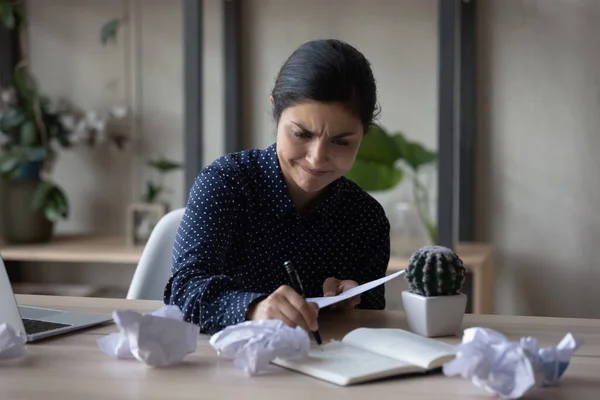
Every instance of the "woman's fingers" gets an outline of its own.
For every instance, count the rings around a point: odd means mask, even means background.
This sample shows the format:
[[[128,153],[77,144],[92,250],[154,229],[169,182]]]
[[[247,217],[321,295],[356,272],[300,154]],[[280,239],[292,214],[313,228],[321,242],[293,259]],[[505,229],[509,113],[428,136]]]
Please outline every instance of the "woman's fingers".
[[[314,331],[318,329],[317,316],[318,318],[318,306],[314,303],[308,303],[305,298],[304,298],[299,295],[293,290],[287,298],[289,302],[293,307],[296,311],[300,313],[300,318],[304,321],[305,330],[307,327],[310,331]]]
[[[286,299],[282,298],[278,305],[281,313],[283,317],[292,322],[293,325],[289,326],[299,326],[308,331],[308,326],[301,313]]]
[[[360,295],[356,295],[349,299],[348,300],[348,305],[350,308],[354,308],[355,307],[359,304],[361,300]]]
[[[323,286],[323,292],[325,297],[338,295],[346,291],[355,287],[359,286],[357,282],[353,280],[340,280],[334,277],[330,277],[325,280]],[[327,308],[331,310],[342,309],[350,309],[356,307],[360,302],[360,295],[356,295],[351,298],[338,303],[332,305]]]
[[[339,284],[340,292],[344,292],[355,287],[359,286],[357,282],[353,280],[343,280],[339,282]]]
[[[329,277],[324,281],[323,286],[323,293],[325,297],[332,296],[334,296],[340,293],[340,285],[341,281],[333,277]]]
[[[288,318],[279,308],[277,311],[277,317],[271,319],[278,319],[285,323],[287,325],[293,328],[294,328],[299,325],[294,321],[295,320]]]
[[[318,313],[318,306],[314,303],[308,303],[305,298],[301,296],[294,290],[287,286],[284,286],[278,289],[279,293],[277,297],[278,306],[282,313],[286,317],[294,323],[302,327],[306,330],[314,331],[318,329],[317,319]]]

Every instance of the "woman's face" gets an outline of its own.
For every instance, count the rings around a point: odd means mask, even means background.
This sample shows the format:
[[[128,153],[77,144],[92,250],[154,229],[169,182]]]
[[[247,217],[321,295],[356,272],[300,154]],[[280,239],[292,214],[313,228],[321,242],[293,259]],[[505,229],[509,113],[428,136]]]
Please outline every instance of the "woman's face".
[[[292,196],[292,200],[296,199],[308,201],[333,181],[346,174],[353,164],[363,136],[363,126],[361,120],[352,114],[341,105],[312,102],[289,107],[283,111],[277,129],[277,152],[281,168]]]

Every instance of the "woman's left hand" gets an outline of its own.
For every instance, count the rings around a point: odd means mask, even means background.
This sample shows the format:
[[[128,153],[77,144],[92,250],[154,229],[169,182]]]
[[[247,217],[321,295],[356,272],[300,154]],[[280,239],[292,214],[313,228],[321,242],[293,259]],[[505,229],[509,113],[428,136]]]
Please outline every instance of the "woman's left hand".
[[[352,288],[359,286],[357,282],[352,280],[341,280],[331,277],[326,279],[323,285],[323,292],[325,297],[338,295]],[[352,309],[356,307],[360,302],[360,295],[357,295],[338,303],[332,305],[326,308],[333,309]]]

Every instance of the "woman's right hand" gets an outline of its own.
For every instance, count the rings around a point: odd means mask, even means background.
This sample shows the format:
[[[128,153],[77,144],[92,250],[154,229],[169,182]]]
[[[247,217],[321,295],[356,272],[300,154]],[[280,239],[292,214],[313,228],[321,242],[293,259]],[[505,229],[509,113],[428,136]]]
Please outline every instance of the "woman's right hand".
[[[282,285],[266,298],[252,305],[248,313],[248,317],[252,320],[269,319],[277,319],[281,320],[292,328],[299,326],[308,331],[316,331],[318,328],[317,318],[319,309],[316,303],[308,302],[294,290],[290,286]]]

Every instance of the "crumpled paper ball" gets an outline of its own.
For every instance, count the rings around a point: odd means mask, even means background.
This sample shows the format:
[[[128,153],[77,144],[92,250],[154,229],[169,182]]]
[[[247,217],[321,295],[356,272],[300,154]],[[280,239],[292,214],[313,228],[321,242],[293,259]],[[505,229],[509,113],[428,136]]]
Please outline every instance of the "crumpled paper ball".
[[[308,356],[310,345],[310,339],[307,332],[300,327],[293,328],[279,320],[252,320],[229,326],[210,337],[210,344],[216,349],[218,354],[233,360],[235,365],[249,375],[255,375],[263,371],[274,358],[293,359]]]
[[[0,323],[0,360],[8,360],[17,359],[25,357],[27,353],[25,343],[26,345],[26,335],[22,332],[16,332],[12,326],[7,323]]]
[[[473,327],[465,330],[455,358],[443,366],[443,373],[447,376],[461,376],[472,381],[474,385],[483,389],[504,399],[516,399],[521,397],[537,386],[549,385],[557,382],[565,371],[574,352],[581,346],[582,342],[569,333],[554,347],[539,348],[537,339],[529,336],[521,338],[518,342],[510,341],[504,336],[498,332],[488,328]]]
[[[199,326],[183,321],[183,315],[180,309],[176,306],[167,305],[150,314],[141,314],[137,312],[128,310],[115,310],[112,315],[119,331],[98,339],[97,343],[103,352],[119,359],[136,359],[150,366],[163,367],[180,363],[187,355],[196,351],[199,332]]]

